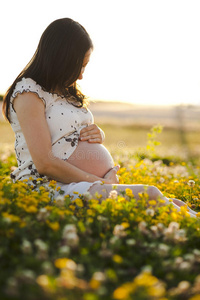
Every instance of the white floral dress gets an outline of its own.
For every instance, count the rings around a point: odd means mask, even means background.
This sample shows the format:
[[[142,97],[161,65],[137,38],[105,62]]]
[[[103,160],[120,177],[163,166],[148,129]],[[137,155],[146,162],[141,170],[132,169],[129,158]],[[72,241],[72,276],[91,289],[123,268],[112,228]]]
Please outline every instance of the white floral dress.
[[[31,78],[22,78],[22,80],[17,83],[13,92],[10,103],[10,119],[12,128],[15,134],[15,150],[18,164],[18,168],[11,173],[11,177],[15,183],[16,180],[22,180],[32,178],[31,184],[36,184],[38,178],[43,178],[44,182],[48,182],[50,179],[43,175],[39,174],[34,164],[27,145],[15,111],[13,105],[14,100],[18,94],[22,94],[24,92],[32,92],[37,94],[45,106],[45,114],[51,135],[52,147],[52,154],[61,159],[65,160],[71,156],[78,144],[79,135],[82,128],[93,123],[94,119],[90,110],[83,107],[77,107],[73,105],[72,99],[68,99],[58,95],[59,94],[53,94],[46,91]],[[76,198],[78,193],[82,194],[88,191],[88,190],[94,183],[84,182],[65,184],[58,182],[58,184],[64,192]],[[78,192],[75,195],[74,192]]]

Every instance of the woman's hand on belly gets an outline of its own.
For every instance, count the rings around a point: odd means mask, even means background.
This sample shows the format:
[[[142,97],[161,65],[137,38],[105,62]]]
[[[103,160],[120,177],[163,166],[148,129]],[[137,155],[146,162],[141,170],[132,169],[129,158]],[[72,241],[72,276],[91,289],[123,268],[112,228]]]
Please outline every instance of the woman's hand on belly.
[[[79,136],[80,141],[88,141],[90,143],[103,143],[104,139],[105,139],[105,135],[102,129],[100,128],[95,124],[92,124],[84,128],[80,131],[80,138]]]

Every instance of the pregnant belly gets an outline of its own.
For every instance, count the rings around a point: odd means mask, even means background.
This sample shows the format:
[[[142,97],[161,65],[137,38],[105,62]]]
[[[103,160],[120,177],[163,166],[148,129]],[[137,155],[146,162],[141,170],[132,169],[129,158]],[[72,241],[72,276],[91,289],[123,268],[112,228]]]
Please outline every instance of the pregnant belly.
[[[86,141],[79,141],[78,145],[73,154],[69,157],[67,161],[73,165],[89,173],[93,174],[102,178],[110,169],[114,167],[114,163],[111,155],[107,149],[101,144],[95,143],[96,144],[90,143]]]

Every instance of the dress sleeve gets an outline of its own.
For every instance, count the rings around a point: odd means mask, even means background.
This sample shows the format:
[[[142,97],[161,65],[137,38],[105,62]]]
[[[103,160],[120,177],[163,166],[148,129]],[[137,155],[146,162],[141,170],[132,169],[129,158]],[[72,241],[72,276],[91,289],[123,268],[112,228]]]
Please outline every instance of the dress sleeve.
[[[46,102],[45,92],[41,87],[41,86],[36,83],[33,79],[29,78],[21,78],[23,79],[18,82],[17,83],[14,90],[12,94],[11,101],[12,104],[14,100],[18,94],[21,94],[25,92],[31,92],[37,94],[38,96],[43,102],[46,108],[47,103]]]

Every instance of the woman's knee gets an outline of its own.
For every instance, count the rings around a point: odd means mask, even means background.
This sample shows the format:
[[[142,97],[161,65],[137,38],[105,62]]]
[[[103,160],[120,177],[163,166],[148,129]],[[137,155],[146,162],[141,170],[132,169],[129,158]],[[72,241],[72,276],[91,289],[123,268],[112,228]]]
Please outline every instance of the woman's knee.
[[[155,186],[148,186],[147,192],[149,196],[149,199],[152,200],[157,200],[158,198],[163,196],[160,190]]]

